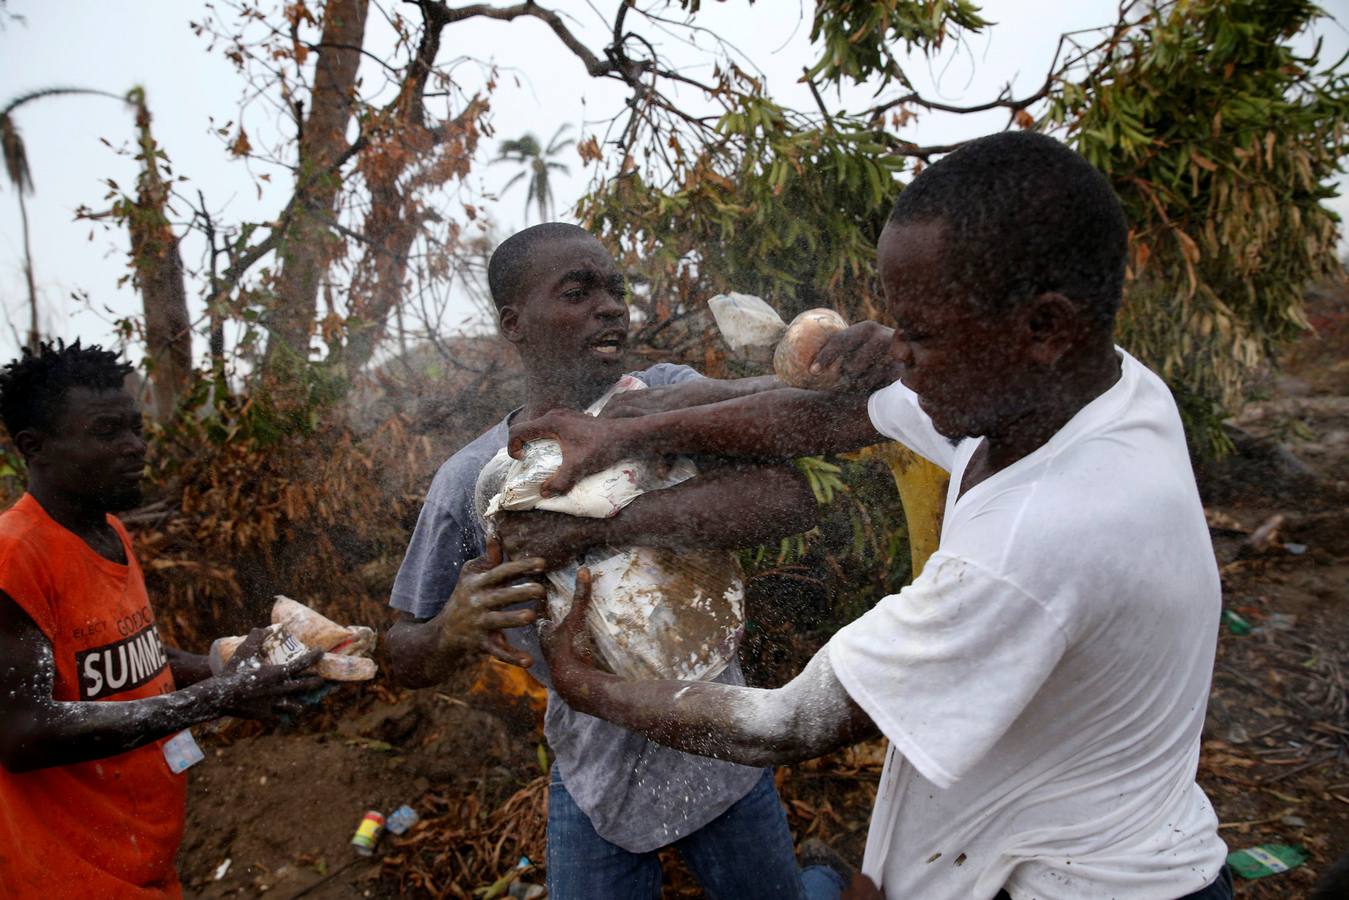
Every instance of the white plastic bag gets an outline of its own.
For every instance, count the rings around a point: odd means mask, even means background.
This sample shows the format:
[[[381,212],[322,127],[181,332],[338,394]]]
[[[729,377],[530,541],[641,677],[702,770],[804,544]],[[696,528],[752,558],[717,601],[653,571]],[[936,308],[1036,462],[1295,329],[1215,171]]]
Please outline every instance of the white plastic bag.
[[[486,520],[499,511],[543,510],[593,518],[610,518],[642,493],[678,484],[696,474],[696,468],[690,460],[681,457],[663,474],[652,461],[625,459],[609,468],[582,478],[566,494],[543,498],[541,487],[560,467],[563,457],[560,443],[551,439],[541,439],[526,443],[520,460],[513,459],[504,448],[487,464],[479,478],[480,486],[486,476],[493,484],[494,490],[482,514]],[[626,375],[585,411],[596,416],[612,396],[625,391],[646,389],[646,385],[634,376]]]
[[[748,347],[770,347],[776,344],[786,330],[787,325],[776,310],[766,302],[757,296],[732,292],[710,298],[708,304],[721,334],[733,351],[739,351]]]
[[[680,551],[641,547],[618,549],[605,547],[587,552],[584,561],[592,576],[592,601],[587,623],[599,657],[615,674],[632,679],[710,680],[719,675],[735,656],[744,623],[742,573],[735,555],[726,551]],[[549,574],[549,617],[558,622],[571,610],[577,567],[573,565]]]
[[[548,573],[548,616],[558,622],[570,611],[578,567],[584,563],[592,574],[592,601],[587,623],[601,661],[613,672],[626,678],[700,680],[716,678],[734,657],[744,622],[742,573],[735,555],[727,551],[674,551],[644,547],[621,548],[601,547],[587,552],[583,560]],[[697,474],[693,461],[680,457],[665,475],[660,474],[654,461],[630,459],[579,481],[566,495],[543,499],[538,489],[562,462],[557,441],[541,440],[528,443],[520,461],[501,451],[483,468],[475,488],[475,506],[488,531],[497,511],[538,509],[598,518],[612,516],[642,493],[673,486]],[[627,376],[586,412],[596,414],[615,392],[646,388],[641,381]]]

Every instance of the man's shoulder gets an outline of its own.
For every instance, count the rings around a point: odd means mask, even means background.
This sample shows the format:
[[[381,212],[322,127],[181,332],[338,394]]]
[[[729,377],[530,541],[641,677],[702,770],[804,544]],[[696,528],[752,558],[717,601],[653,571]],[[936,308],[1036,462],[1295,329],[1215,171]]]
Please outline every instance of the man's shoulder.
[[[483,467],[493,456],[507,445],[508,429],[504,421],[498,422],[453,454],[439,467],[433,479],[427,498],[446,502],[453,497],[471,496],[476,480]]]
[[[27,509],[25,502],[21,501],[0,513],[0,562],[16,552],[21,552],[25,549],[30,549],[40,542],[40,533],[43,523]]]
[[[1186,453],[1186,440],[1175,398],[1164,380],[1155,372],[1123,350],[1116,348],[1121,363],[1119,380],[1111,389],[1091,403],[1064,429],[1074,440],[1107,438],[1105,444],[1127,455],[1134,447],[1145,446],[1152,452],[1166,447]]]
[[[25,496],[19,503],[0,514],[0,588],[46,633],[51,634],[55,627],[52,609],[53,599],[64,570],[58,557],[61,544],[59,535],[54,535],[46,526],[50,523],[32,499]]]
[[[1072,429],[1069,439],[1055,446],[1038,499],[1070,529],[1073,517],[1083,517],[1097,524],[1151,520],[1155,513],[1176,504],[1195,505],[1198,500],[1185,434],[1174,399],[1162,379],[1126,354],[1116,397],[1089,410],[1081,427]]]

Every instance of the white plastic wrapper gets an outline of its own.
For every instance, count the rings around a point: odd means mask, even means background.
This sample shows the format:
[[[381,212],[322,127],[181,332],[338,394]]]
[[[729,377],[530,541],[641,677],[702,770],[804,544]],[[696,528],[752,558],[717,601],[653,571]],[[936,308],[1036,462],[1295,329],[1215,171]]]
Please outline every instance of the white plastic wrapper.
[[[598,655],[616,675],[635,679],[709,680],[720,674],[735,656],[744,622],[742,573],[735,555],[725,551],[679,551],[640,547],[623,549],[597,548],[587,553],[584,562],[592,574],[592,600],[588,624]],[[549,616],[556,622],[570,611],[577,565],[549,573]]]
[[[673,551],[642,547],[620,548],[592,548],[581,561],[548,573],[548,617],[559,622],[571,609],[577,569],[584,564],[592,573],[592,599],[588,623],[600,659],[614,673],[627,678],[703,680],[717,677],[734,657],[744,622],[743,576],[735,555],[727,551]],[[475,506],[489,533],[497,511],[538,509],[598,518],[613,516],[640,494],[672,486],[697,474],[693,461],[681,457],[663,476],[654,461],[629,459],[579,481],[566,495],[543,499],[538,488],[561,464],[561,451],[557,441],[543,440],[526,444],[522,460],[514,460],[503,449],[482,469],[475,490]],[[646,388],[641,381],[627,376],[586,412],[594,416],[615,392]]]
[[[258,657],[259,662],[283,664],[311,649],[323,650],[323,654],[310,671],[326,679],[334,681],[363,681],[375,678],[378,664],[369,656],[374,652],[377,638],[373,630],[365,626],[341,626],[306,606],[279,593],[275,598],[271,616],[272,621],[260,646]],[[209,649],[208,660],[213,675],[220,675],[244,641],[245,636],[229,636],[216,639]]]
[[[733,351],[756,347],[767,348],[777,343],[786,330],[787,325],[776,310],[766,302],[757,296],[733,292],[712,297],[708,304],[721,334]]]
[[[544,510],[591,518],[610,518],[643,492],[675,485],[696,475],[696,468],[689,459],[681,458],[662,476],[654,466],[635,460],[624,460],[606,470],[581,478],[567,494],[544,498],[541,493],[542,486],[562,464],[562,451],[557,441],[539,440],[526,444],[522,459],[514,460],[503,449],[487,465],[503,467],[502,486],[490,499],[491,504],[485,511],[488,516],[500,511]]]
[[[563,458],[560,443],[547,438],[526,443],[521,460],[515,460],[503,449],[485,466],[477,485],[489,482],[494,486],[487,505],[479,509],[486,520],[499,511],[543,510],[593,518],[610,518],[642,493],[678,484],[696,474],[696,468],[690,460],[680,458],[663,476],[656,466],[646,461],[629,459],[579,480],[567,494],[546,498],[541,493],[542,486],[560,467]],[[587,414],[596,416],[610,398],[620,392],[645,389],[645,383],[626,374],[614,387],[587,409]]]

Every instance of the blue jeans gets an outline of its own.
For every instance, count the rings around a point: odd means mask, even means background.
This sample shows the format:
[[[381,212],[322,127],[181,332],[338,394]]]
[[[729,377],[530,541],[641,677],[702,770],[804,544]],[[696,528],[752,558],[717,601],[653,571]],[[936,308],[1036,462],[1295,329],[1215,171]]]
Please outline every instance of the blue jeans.
[[[754,900],[839,900],[844,884],[840,875],[824,866],[799,870],[785,813],[776,793],[770,770],[745,797],[708,824],[673,843],[710,900]],[[549,900],[654,900],[659,899],[662,873],[656,851],[632,854],[600,837],[565,788],[555,766],[550,784],[547,832],[547,875]]]

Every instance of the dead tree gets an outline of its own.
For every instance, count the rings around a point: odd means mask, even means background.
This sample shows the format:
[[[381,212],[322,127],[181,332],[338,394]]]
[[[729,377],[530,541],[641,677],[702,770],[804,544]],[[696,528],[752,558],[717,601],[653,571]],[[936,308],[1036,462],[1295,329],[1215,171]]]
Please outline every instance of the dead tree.
[[[188,311],[184,269],[179,247],[179,239],[172,229],[168,215],[169,186],[160,171],[161,153],[151,132],[151,117],[140,89],[135,89],[128,98],[135,104],[141,166],[135,204],[126,210],[135,282],[142,295],[149,376],[153,390],[154,410],[157,421],[164,422],[170,418],[191,381],[192,360],[191,345],[192,329]]]

